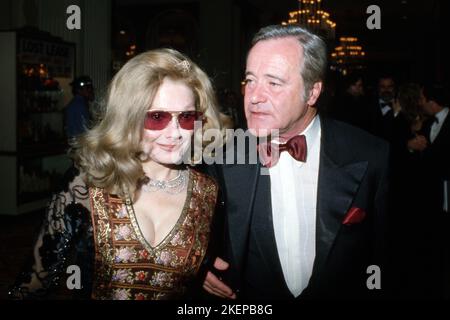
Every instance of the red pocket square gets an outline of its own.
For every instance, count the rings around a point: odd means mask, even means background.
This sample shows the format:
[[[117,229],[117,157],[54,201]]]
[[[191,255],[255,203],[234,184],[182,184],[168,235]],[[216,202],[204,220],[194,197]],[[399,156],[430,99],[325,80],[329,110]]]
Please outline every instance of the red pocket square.
[[[366,215],[366,213],[363,209],[355,207],[351,207],[345,216],[343,221],[342,224],[346,225],[350,225],[362,222],[364,219]]]

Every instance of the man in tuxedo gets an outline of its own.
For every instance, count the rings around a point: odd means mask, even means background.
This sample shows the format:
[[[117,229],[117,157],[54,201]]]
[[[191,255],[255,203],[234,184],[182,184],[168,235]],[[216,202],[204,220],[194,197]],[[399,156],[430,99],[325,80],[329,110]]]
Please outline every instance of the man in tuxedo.
[[[71,82],[73,98],[65,108],[65,129],[67,137],[71,139],[84,133],[88,126],[90,121],[89,104],[90,102],[94,101],[95,96],[92,78],[88,76],[81,76],[76,78]]]
[[[277,26],[264,27],[255,35],[247,59],[244,102],[247,121],[251,134],[261,138],[266,137],[268,130],[279,130],[279,137],[268,136],[268,143],[258,145],[259,161],[255,164],[227,164],[215,167],[215,174],[222,188],[224,211],[224,248],[207,274],[203,286],[206,291],[219,297],[253,299],[280,299],[337,297],[341,298],[362,297],[369,291],[366,280],[373,274],[369,266],[376,265],[381,268],[381,279],[384,270],[382,260],[387,181],[388,148],[385,142],[363,131],[340,122],[319,117],[314,106],[322,90],[323,77],[326,69],[326,46],[319,37],[298,26]],[[219,211],[215,216],[222,217]]]
[[[443,298],[445,289],[449,295],[450,287],[448,280],[450,276],[449,265],[450,250],[448,232],[450,221],[449,205],[450,185],[450,117],[447,102],[446,91],[442,85],[424,85],[423,90],[424,102],[421,106],[423,110],[430,118],[424,122],[422,134],[426,137],[428,144],[427,148],[422,152],[423,168],[421,173],[423,188],[423,192],[421,196],[423,200],[422,215],[427,218],[423,220],[422,225],[423,229],[422,233],[424,250],[429,256],[424,268],[427,279],[428,296],[439,298]],[[447,284],[444,283],[447,276]]]
[[[424,164],[427,175],[432,177],[437,188],[434,192],[439,198],[436,203],[438,209],[443,209],[443,181],[449,180],[450,172],[450,116],[448,116],[449,110],[446,106],[446,93],[444,87],[439,85],[424,85],[423,90],[424,101],[421,105],[425,114],[430,117],[423,125],[423,135],[427,138],[428,146],[423,153]]]
[[[384,139],[389,141],[391,138],[394,119],[397,114],[395,109],[394,111],[394,101],[396,94],[396,88],[394,78],[389,75],[383,75],[378,78],[377,94],[369,105],[369,132]]]

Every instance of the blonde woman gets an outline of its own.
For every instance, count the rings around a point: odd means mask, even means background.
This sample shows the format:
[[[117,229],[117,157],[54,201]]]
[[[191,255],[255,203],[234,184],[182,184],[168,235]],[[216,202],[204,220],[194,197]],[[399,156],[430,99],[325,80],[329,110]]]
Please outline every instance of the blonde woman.
[[[203,120],[203,130],[211,128],[220,129],[219,115],[211,84],[206,74],[189,59],[175,50],[161,49],[143,53],[130,60],[115,76],[109,87],[104,117],[100,123],[73,142],[72,154],[76,167],[65,190],[55,195],[49,206],[44,224],[34,248],[34,262],[32,268],[21,275],[9,294],[14,298],[31,298],[45,294],[59,284],[63,287],[77,287],[76,278],[68,278],[79,270],[82,286],[81,290],[71,290],[82,298],[132,300],[181,298],[198,271],[206,251],[218,189],[214,180],[186,165],[180,164],[190,157],[190,147],[195,142],[201,143],[202,132],[194,132],[194,122]],[[72,267],[68,270],[69,260]]]

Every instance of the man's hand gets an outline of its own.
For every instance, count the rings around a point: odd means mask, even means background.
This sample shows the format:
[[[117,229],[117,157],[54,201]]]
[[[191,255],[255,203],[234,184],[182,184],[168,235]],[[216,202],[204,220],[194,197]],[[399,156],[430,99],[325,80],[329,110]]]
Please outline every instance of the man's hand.
[[[409,150],[416,151],[422,151],[426,149],[428,144],[428,143],[425,137],[421,135],[419,135],[412,139],[411,139],[407,142],[407,146]]]
[[[231,288],[227,286],[224,282],[222,282],[220,276],[219,278],[210,271],[208,271],[203,286],[204,289],[211,294],[224,298],[232,299],[236,299],[236,295]],[[214,263],[214,268],[221,271],[227,270],[229,266],[227,262],[217,257]]]

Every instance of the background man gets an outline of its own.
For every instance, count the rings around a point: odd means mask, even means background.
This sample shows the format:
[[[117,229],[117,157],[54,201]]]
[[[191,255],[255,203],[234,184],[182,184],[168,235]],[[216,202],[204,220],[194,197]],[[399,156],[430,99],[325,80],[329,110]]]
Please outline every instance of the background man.
[[[69,139],[83,133],[89,123],[89,102],[93,101],[95,96],[92,79],[88,76],[81,76],[76,78],[71,82],[73,98],[66,107],[65,112],[65,122],[66,134]]]

